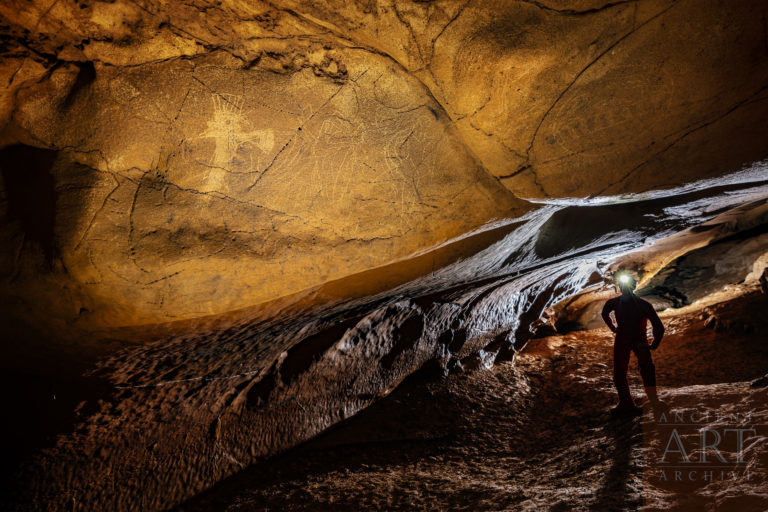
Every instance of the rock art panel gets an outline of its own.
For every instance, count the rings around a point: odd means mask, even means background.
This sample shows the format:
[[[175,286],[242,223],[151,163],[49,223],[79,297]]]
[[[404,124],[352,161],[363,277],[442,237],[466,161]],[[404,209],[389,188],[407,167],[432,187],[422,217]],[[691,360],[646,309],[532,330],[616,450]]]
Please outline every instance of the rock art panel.
[[[610,195],[679,185],[693,179],[722,175],[768,155],[765,121],[768,117],[768,48],[765,42],[766,4],[759,1],[733,2],[646,0],[623,2],[586,2],[532,1],[498,2],[473,1],[403,2],[384,0],[373,2],[289,2],[293,9],[322,26],[388,53],[427,85],[452,118],[464,140],[490,171],[518,196],[535,198]]]
[[[51,172],[57,197],[54,227],[60,266],[42,279],[71,289],[72,300],[63,311],[56,296],[50,296],[50,305],[61,318],[98,326],[135,325],[215,314],[264,302],[384,264],[449,240],[496,218],[516,215],[526,209],[498,184],[465,148],[447,116],[420,83],[386,59],[363,50],[339,50],[333,55],[344,63],[344,74],[330,76],[303,66],[280,73],[255,66],[245,70],[240,61],[223,52],[191,58],[172,59],[136,67],[67,65],[52,71],[50,79],[19,90],[11,127],[23,146],[56,152]],[[21,241],[18,226],[10,222],[5,229],[9,261],[16,250],[23,256],[32,249]],[[23,257],[7,268],[22,280],[39,280],[38,268]],[[3,165],[5,175],[25,173],[25,163]],[[25,302],[24,289],[14,288],[5,292]]]

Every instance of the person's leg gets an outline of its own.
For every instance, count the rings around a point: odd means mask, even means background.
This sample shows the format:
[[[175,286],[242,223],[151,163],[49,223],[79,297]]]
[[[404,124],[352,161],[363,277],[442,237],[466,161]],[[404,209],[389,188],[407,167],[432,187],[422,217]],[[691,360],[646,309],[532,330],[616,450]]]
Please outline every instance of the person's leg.
[[[627,344],[616,341],[614,345],[613,378],[618,394],[619,400],[619,406],[633,406],[634,402],[631,396],[627,374],[628,372],[631,347]]]
[[[656,383],[655,366],[653,362],[649,346],[645,343],[638,343],[633,349],[638,360],[638,364],[641,376],[647,397],[651,403],[657,403],[658,399],[656,387]]]

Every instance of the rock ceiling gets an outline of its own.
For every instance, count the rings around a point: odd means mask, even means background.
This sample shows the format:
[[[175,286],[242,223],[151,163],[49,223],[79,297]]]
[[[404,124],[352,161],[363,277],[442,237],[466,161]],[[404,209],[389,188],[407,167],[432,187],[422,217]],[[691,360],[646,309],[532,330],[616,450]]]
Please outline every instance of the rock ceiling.
[[[659,278],[647,284],[695,298],[721,283],[708,259],[727,251],[729,280],[758,273],[765,246],[768,134],[768,4],[762,0],[506,1],[223,1],[213,2],[8,0],[0,9],[0,260],[0,296],[7,333],[0,357],[11,369],[10,400],[60,415],[56,423],[18,414],[19,436],[50,427],[52,443],[15,477],[25,502],[68,510],[75,494],[86,509],[163,509],[179,503],[260,458],[289,448],[369,405],[422,366],[437,363],[441,370],[488,366],[497,358],[511,358],[545,308],[600,281],[601,263],[615,261]],[[589,320],[589,292],[576,298],[571,313]],[[679,282],[677,269],[698,273],[696,283]],[[640,253],[629,251],[668,236]]]
[[[2,37],[0,117],[3,179],[0,199],[8,206],[2,229],[3,292],[19,316],[42,305],[53,320],[90,328],[144,324],[216,314],[272,300],[433,248],[496,219],[517,217],[531,208],[518,198],[553,198],[619,194],[667,187],[727,172],[768,155],[768,46],[765,2],[662,1],[352,2],[170,2],[138,1],[82,2],[10,1],[0,6]]]

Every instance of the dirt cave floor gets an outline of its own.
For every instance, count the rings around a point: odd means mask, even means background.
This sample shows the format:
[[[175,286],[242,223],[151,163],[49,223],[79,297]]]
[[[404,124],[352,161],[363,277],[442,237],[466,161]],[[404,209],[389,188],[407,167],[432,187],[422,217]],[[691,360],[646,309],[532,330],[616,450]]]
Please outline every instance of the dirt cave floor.
[[[514,361],[493,368],[441,377],[413,375],[391,394],[353,418],[299,448],[249,468],[181,506],[182,511],[371,510],[615,510],[768,511],[768,389],[764,382],[753,382],[768,371],[768,297],[753,292],[735,300],[688,313],[662,316],[668,334],[654,355],[661,397],[670,409],[655,420],[647,405],[642,418],[611,420],[607,411],[616,402],[611,373],[612,338],[606,328],[532,340]],[[644,397],[634,356],[630,367],[630,381],[635,397]]]

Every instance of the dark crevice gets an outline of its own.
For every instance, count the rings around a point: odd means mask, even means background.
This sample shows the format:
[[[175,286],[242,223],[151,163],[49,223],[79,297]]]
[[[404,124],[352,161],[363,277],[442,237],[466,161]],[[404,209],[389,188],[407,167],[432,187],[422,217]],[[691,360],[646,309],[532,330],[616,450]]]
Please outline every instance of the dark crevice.
[[[601,6],[583,10],[569,9],[559,9],[546,5],[545,3],[533,0],[520,0],[521,2],[535,6],[542,10],[552,12],[560,15],[577,16],[585,16],[601,12],[617,6],[629,4],[636,4],[638,0],[623,0],[607,3]]]
[[[68,108],[72,106],[78,97],[82,96],[89,89],[91,85],[96,79],[96,74],[95,67],[93,62],[88,61],[83,63],[78,63],[79,70],[75,80],[67,95],[63,101],[62,105],[64,108]]]
[[[768,223],[763,223],[749,229],[737,232],[715,241],[710,245],[722,244],[735,241],[749,240],[768,233]]]
[[[533,335],[533,325],[536,320],[540,319],[545,309],[552,304],[552,297],[560,297],[569,290],[568,281],[564,274],[553,281],[551,285],[545,290],[537,294],[532,302],[523,313],[519,315],[519,325],[514,334],[514,344],[512,348],[521,349]]]
[[[279,363],[279,359],[276,359],[264,377],[253,385],[248,391],[246,395],[246,404],[250,407],[261,407],[266,403],[271,393],[276,386],[277,374],[277,370]]]
[[[30,370],[6,367],[0,368],[0,399],[7,411],[13,411],[12,416],[4,416],[5,430],[10,427],[12,437],[4,435],[1,445],[3,456],[0,462],[0,491],[5,491],[6,476],[40,450],[55,445],[59,435],[69,433],[86,418],[97,411],[99,402],[111,400],[115,393],[114,387],[105,378],[94,376],[83,376],[85,364],[71,363],[65,368],[54,368],[46,365]]]
[[[626,229],[650,233],[656,232],[668,224],[680,223],[680,219],[674,220],[654,215],[666,208],[693,202],[730,191],[744,188],[744,184],[738,183],[697,190],[676,195],[627,203],[598,205],[594,206],[569,206],[554,213],[541,228],[535,246],[536,254],[541,258],[548,258],[563,254],[570,250],[588,245],[606,235]],[[709,211],[709,215],[715,215],[731,208],[726,206],[721,209]],[[761,186],[768,182],[762,181],[749,184],[753,186]]]
[[[670,302],[674,308],[680,308],[690,304],[691,302],[685,294],[676,289],[665,286],[655,286],[649,290],[644,289],[642,290],[638,290],[638,295],[643,297],[652,296],[658,297],[666,300]]]
[[[287,351],[287,355],[280,367],[280,372],[281,380],[286,384],[299,375],[305,372],[317,358],[321,357],[331,346],[342,338],[347,331],[352,328],[360,321],[361,317],[354,317],[308,337],[304,339]]]
[[[390,369],[393,365],[398,356],[414,346],[421,337],[425,326],[423,317],[419,315],[410,317],[401,325],[397,328],[393,334],[393,345],[392,350],[381,359],[381,365],[386,369]]]
[[[42,251],[49,265],[57,255],[57,250],[54,233],[57,195],[55,188],[55,181],[51,171],[58,155],[57,151],[18,144],[0,150],[0,170],[7,195],[7,213],[9,220],[19,222],[26,239],[37,245]]]

